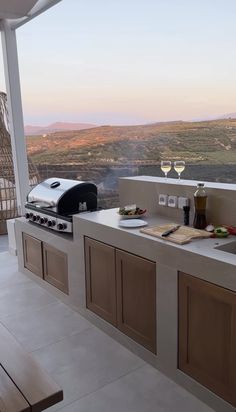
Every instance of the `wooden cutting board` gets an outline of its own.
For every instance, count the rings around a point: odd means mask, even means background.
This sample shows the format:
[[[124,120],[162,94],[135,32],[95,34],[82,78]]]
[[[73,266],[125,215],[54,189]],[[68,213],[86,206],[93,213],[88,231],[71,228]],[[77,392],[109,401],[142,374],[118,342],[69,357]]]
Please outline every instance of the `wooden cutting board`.
[[[166,224],[159,226],[151,227],[140,229],[140,232],[168,241],[179,244],[184,244],[188,243],[192,240],[194,239],[207,238],[211,237],[211,233],[207,232],[203,230],[195,229],[190,227],[184,226],[180,226],[178,230],[171,234],[167,237],[161,237],[162,233],[176,226],[176,223],[169,223],[171,224]]]

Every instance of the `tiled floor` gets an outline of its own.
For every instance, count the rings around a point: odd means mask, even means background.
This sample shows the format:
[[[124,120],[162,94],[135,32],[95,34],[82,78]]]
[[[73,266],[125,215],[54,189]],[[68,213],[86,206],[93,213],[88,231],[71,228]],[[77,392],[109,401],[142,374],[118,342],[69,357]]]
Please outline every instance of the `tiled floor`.
[[[6,235],[0,235],[0,252],[2,252],[8,250],[8,236]]]
[[[197,399],[98,329],[74,311],[62,303],[24,275],[17,271],[16,258],[11,256],[6,252],[2,252],[0,256],[0,321],[28,351],[33,353],[38,362],[42,365],[64,390],[64,401],[47,410],[66,412],[211,412],[213,411]]]

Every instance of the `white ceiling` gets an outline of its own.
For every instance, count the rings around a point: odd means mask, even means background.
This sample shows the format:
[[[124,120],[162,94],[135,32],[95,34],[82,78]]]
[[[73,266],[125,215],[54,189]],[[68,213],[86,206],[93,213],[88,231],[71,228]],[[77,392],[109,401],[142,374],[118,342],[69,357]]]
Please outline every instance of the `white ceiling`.
[[[16,29],[44,12],[62,1],[63,0],[0,0],[0,32],[1,30],[1,20],[7,19],[12,29]]]
[[[0,0],[0,19],[12,19],[24,17],[28,15],[28,14],[32,9],[38,1],[39,0]]]

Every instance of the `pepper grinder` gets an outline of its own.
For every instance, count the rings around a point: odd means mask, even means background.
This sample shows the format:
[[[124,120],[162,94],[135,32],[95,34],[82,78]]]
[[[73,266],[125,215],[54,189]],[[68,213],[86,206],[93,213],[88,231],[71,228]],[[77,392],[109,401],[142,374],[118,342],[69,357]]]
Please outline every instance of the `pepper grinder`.
[[[187,206],[183,206],[184,216],[184,225],[187,226],[189,225],[189,219],[190,207],[189,205]]]

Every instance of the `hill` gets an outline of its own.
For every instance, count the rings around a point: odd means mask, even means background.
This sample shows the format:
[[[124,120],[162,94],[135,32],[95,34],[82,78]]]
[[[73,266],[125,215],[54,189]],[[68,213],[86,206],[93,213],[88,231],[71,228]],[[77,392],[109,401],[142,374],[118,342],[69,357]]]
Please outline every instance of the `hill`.
[[[236,119],[236,112],[232,112],[234,113],[228,113],[223,115],[217,118],[220,119]]]
[[[96,126],[92,124],[82,123],[55,122],[47,126],[40,126],[26,125],[25,128],[25,135],[37,135],[50,134],[54,132],[60,131],[77,130],[81,130],[91,128]]]
[[[187,122],[179,121],[136,126],[107,126],[95,127],[85,130],[56,132],[44,137],[27,137],[27,144],[28,152],[36,163],[41,164],[80,164],[90,162],[94,164],[128,164],[132,162],[139,164],[155,164],[162,158],[173,160],[183,159],[190,163],[198,163],[219,164],[236,163],[236,119],[220,119],[211,121]]]

